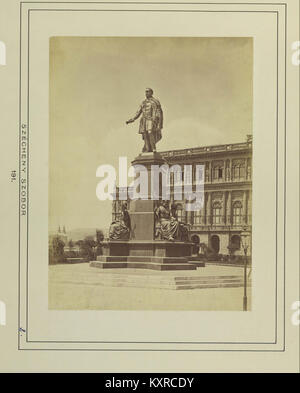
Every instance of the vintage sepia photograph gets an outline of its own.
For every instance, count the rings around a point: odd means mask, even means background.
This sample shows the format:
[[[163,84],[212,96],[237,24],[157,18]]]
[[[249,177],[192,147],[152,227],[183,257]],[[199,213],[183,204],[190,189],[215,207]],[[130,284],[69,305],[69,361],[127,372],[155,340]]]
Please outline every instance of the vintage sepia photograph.
[[[49,310],[252,311],[252,233],[252,198],[253,88],[253,37],[75,37],[53,36],[50,40],[49,213]]]
[[[0,372],[48,372],[95,373],[101,376],[97,385],[104,389],[201,388],[201,373],[299,372],[300,307],[299,294],[299,167],[299,82],[300,78],[299,1],[235,1],[177,2],[154,0],[141,2],[124,0],[41,1],[1,0],[0,66],[3,143],[2,181],[2,262],[0,272],[0,345],[1,351]]]

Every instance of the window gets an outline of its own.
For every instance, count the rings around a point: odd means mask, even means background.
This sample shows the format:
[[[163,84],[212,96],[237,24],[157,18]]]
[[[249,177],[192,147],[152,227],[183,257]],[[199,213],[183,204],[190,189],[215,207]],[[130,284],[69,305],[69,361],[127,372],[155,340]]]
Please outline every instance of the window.
[[[185,215],[185,211],[183,209],[181,204],[178,204],[177,207],[177,213],[178,221],[183,222],[187,221],[184,219],[186,218]]]
[[[236,235],[234,235],[233,237],[232,235],[231,242],[231,247],[236,250],[239,250],[241,247],[241,240],[240,236]]]
[[[205,180],[206,174],[204,164],[198,164],[193,167],[193,184],[203,184]]]
[[[251,179],[251,166],[252,165],[248,164],[247,171],[247,179]]]
[[[214,180],[222,180],[223,178],[223,168],[219,166],[215,166],[213,170],[213,174]]]
[[[219,169],[218,167],[214,167],[213,174],[214,172],[214,179],[218,179]]]
[[[233,168],[234,179],[237,180],[244,179],[245,177],[245,168],[244,164],[236,164],[238,165],[234,165]]]
[[[209,175],[209,171],[207,168],[205,171],[205,182],[208,182],[210,180]]]
[[[241,202],[235,202],[233,206],[233,224],[235,224],[237,225],[242,223],[242,206]]]
[[[196,225],[201,223],[201,212],[202,211],[198,210],[194,212],[193,219],[193,224],[195,224]]]
[[[240,168],[240,178],[243,179],[245,178],[245,169],[244,165],[241,165]]]
[[[113,204],[113,209],[112,220],[115,221],[119,220],[121,215],[121,209],[122,211],[120,201],[114,201]]]
[[[218,202],[216,202],[213,206],[213,224],[220,224],[221,222],[221,204]]]
[[[195,175],[195,167],[194,169],[192,165],[185,165],[184,168],[182,176],[183,176],[182,178],[184,183],[182,184],[186,184],[188,185],[193,184],[193,178],[195,178],[194,173]]]

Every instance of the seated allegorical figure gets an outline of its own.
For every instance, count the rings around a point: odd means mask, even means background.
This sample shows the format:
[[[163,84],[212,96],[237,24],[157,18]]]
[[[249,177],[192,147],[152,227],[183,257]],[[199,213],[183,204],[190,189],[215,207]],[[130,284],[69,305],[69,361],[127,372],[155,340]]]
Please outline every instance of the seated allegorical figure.
[[[179,223],[176,218],[172,216],[169,208],[169,204],[167,201],[163,201],[161,205],[156,209],[155,213],[157,222],[156,231],[156,237],[160,237],[162,241],[163,240],[167,240],[172,241],[179,239]]]
[[[189,241],[189,228],[188,224],[184,223],[179,221],[178,240],[183,241]],[[178,213],[177,215],[178,208],[178,204],[177,204],[173,202],[171,205],[171,216],[178,221]]]
[[[120,218],[117,220],[112,222],[109,231],[109,240],[127,240],[130,238],[131,226],[131,222],[129,213],[127,209],[127,203],[122,204],[122,210]]]

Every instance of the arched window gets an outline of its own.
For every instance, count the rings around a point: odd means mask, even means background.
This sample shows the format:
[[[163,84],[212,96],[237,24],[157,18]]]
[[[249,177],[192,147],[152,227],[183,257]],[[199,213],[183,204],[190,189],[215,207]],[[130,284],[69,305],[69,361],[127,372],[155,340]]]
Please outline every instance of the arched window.
[[[191,239],[193,243],[198,244],[200,244],[200,240],[199,235],[192,235]]]
[[[221,204],[219,202],[215,202],[213,205],[213,224],[220,224],[221,222]]]
[[[220,240],[219,236],[215,235],[213,235],[210,240],[210,243],[211,247],[216,254],[218,254],[220,249]]]
[[[233,204],[233,224],[234,224],[238,225],[242,223],[242,205],[240,201],[238,201]]]

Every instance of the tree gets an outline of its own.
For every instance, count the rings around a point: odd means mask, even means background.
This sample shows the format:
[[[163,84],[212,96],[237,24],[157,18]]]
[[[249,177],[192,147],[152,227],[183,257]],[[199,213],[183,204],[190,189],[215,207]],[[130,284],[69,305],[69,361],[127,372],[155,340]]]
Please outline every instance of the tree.
[[[99,255],[103,255],[103,252],[102,248],[103,244],[102,244],[104,240],[104,234],[102,230],[96,230],[96,236],[97,248],[96,252],[97,256]]]
[[[55,236],[52,240],[52,244],[50,247],[49,252],[49,256],[50,264],[62,263],[65,259],[64,252],[65,243],[63,242],[59,236]]]
[[[81,240],[77,242],[80,248],[80,252],[81,256],[88,259],[89,260],[93,260],[95,256],[94,247],[96,247],[97,243],[96,242],[92,236],[88,236],[83,240]]]
[[[96,230],[96,235],[97,243],[99,243],[103,242],[104,238],[104,234],[102,230]]]

